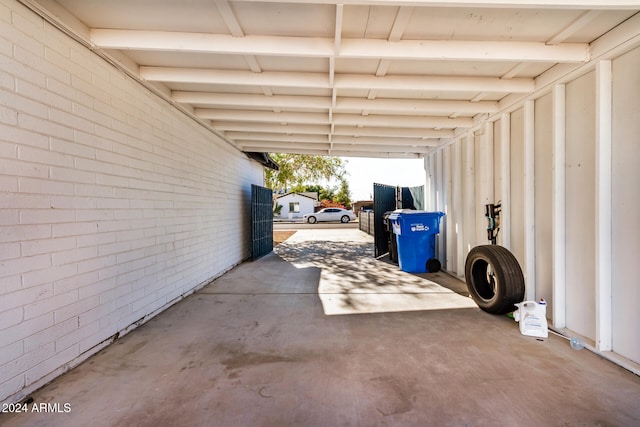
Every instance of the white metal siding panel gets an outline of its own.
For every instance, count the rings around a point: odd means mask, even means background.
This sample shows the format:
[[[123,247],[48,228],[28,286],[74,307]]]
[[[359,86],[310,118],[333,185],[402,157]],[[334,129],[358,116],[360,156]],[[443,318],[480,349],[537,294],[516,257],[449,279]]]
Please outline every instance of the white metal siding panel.
[[[484,208],[485,204],[494,202],[489,195],[493,188],[493,180],[489,176],[492,169],[492,160],[493,154],[492,149],[494,141],[486,139],[490,136],[489,132],[485,129],[482,135],[475,136],[475,156],[474,160],[475,180],[475,204],[473,212],[475,223],[475,231],[474,240],[472,246],[480,245],[488,243],[486,229],[485,210]],[[491,185],[491,191],[488,189]]]
[[[637,306],[640,301],[640,283],[638,279],[637,264],[640,257],[640,193],[637,185],[640,181],[640,99],[640,72],[640,48],[613,60],[613,151],[612,156],[613,175],[612,196],[613,200],[612,233],[612,292],[613,350],[630,359],[640,363],[640,311]]]
[[[510,211],[508,218],[510,225],[510,249],[517,259],[524,273],[526,271],[525,260],[525,166],[524,133],[524,113],[523,109],[518,109],[511,114],[511,146],[510,154],[511,174],[510,197]]]
[[[494,138],[493,157],[494,158],[493,165],[494,187],[494,197],[495,203],[502,203],[503,199],[502,197],[503,187],[502,181],[503,169],[501,166],[502,162],[502,153],[503,155],[502,142],[501,122],[502,118],[494,123],[494,130],[493,134]],[[504,245],[503,235],[504,236],[502,225],[502,215],[501,213],[500,222],[500,229],[497,236],[497,244]]]
[[[454,206],[454,182],[453,145],[448,145],[444,150],[443,160],[445,176],[445,187],[447,190],[445,193],[446,231],[446,269],[452,273],[456,273],[457,269],[456,255],[457,253],[456,210]]]
[[[595,185],[595,73],[591,72],[566,85],[566,252],[566,327],[591,339],[595,339]]]
[[[469,133],[466,138],[462,140],[462,153],[463,175],[462,190],[463,188],[463,238],[462,259],[466,261],[466,256],[472,247],[476,246],[476,220],[475,209],[476,203],[475,148],[475,136]],[[464,274],[464,263],[462,266],[462,274]]]
[[[0,250],[0,399],[38,386],[99,349],[102,342],[118,332],[122,334],[202,284],[247,258],[251,247],[248,223],[251,183],[262,184],[262,167],[225,143],[137,83],[18,4],[11,1],[12,10],[1,17],[4,30],[0,45],[11,47],[0,51],[0,100]]]
[[[547,315],[551,314],[553,310],[552,291],[553,256],[552,221],[552,210],[553,196],[552,179],[553,175],[552,166],[553,162],[552,113],[552,95],[548,94],[536,100],[535,111],[535,216],[536,264],[536,299],[543,298],[547,301]]]

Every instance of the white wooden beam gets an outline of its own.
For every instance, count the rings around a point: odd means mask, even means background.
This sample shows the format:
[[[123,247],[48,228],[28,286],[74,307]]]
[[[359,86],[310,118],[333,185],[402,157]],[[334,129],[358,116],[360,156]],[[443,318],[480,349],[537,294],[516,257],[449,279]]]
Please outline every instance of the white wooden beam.
[[[489,8],[512,8],[519,9],[526,8],[575,9],[583,10],[586,9],[604,9],[637,10],[638,3],[637,0],[460,0],[341,0],[234,0],[237,1],[245,1],[271,3],[273,2],[284,3],[315,4],[333,4],[356,5],[383,6],[401,6],[440,7]]]
[[[596,348],[600,351],[608,351],[612,350],[612,259],[612,65],[610,60],[601,60],[596,65],[596,249]]]
[[[420,153],[424,155],[431,150],[431,147],[424,147],[426,146],[418,147],[410,146],[388,145],[368,144],[366,140],[358,144],[342,144],[334,142],[334,149],[339,150],[359,151],[376,152],[374,151],[391,152]]]
[[[440,139],[425,139],[403,138],[388,138],[371,136],[359,137],[346,136],[338,135],[334,135],[332,139],[334,143],[351,144],[357,144],[364,143],[372,145],[403,146],[412,146],[419,147],[436,146],[440,145]]]
[[[335,23],[334,38],[334,55],[338,55],[340,51],[341,41],[342,37],[343,17],[343,4],[337,4],[336,7]]]
[[[372,128],[352,126],[335,126],[335,127],[332,133],[335,135],[360,136],[374,136],[383,137],[406,138],[418,138],[422,139],[431,138],[451,138],[455,135],[452,129],[440,129],[439,130],[420,128],[390,128],[380,127]]]
[[[451,119],[447,117],[429,116],[420,116],[398,115],[394,116],[386,115],[372,115],[362,116],[350,114],[334,114],[333,121],[336,125],[374,127],[394,128],[422,128],[426,129],[435,128],[451,129],[461,127],[468,127],[473,125],[473,120],[468,118],[459,118]]]
[[[552,159],[553,186],[552,205],[552,236],[553,264],[552,293],[553,297],[552,304],[552,320],[555,328],[566,328],[566,190],[566,117],[565,84],[557,84],[553,86],[552,97],[553,108],[552,125],[553,150]]]
[[[524,270],[526,282],[526,300],[531,301],[536,301],[536,277],[535,252],[536,250],[535,237],[535,151],[534,147],[535,141],[535,104],[534,100],[526,100],[524,106],[524,157],[525,167],[524,176],[525,184],[524,205],[525,214],[524,222],[525,228],[524,232],[525,242],[525,263]]]
[[[534,90],[534,79],[525,78],[503,79],[487,77],[405,76],[387,76],[381,77],[353,74],[339,74],[335,76],[334,89],[345,90],[351,89],[404,91],[410,93],[421,91],[490,92],[528,93]],[[215,70],[172,67],[160,67],[140,66],[140,77],[148,81],[235,85],[278,87],[297,87],[331,89],[328,76],[323,73],[314,73],[270,72],[254,73],[249,71]]]
[[[301,141],[289,142],[267,141],[243,140],[236,140],[235,143],[244,151],[274,151],[285,150],[291,147],[298,149],[327,150],[331,147],[327,141],[321,143],[317,143]]]
[[[310,143],[301,141],[296,142],[261,141],[245,140],[236,140],[235,143],[244,151],[258,151],[281,152],[295,152],[298,150],[333,150],[354,152],[367,153],[395,153],[420,154],[421,158],[431,148],[427,147],[413,147],[360,144],[331,144],[327,142],[323,143]]]
[[[331,99],[328,97],[312,96],[292,96],[278,95],[268,96],[252,94],[209,92],[175,91],[172,94],[172,99],[177,102],[210,106],[225,107],[229,106],[238,107],[257,108],[261,107],[278,108],[304,109],[327,110],[331,107]]]
[[[429,114],[449,114],[453,111],[464,114],[491,113],[497,111],[498,103],[493,101],[472,102],[466,101],[429,100],[383,99],[369,100],[361,98],[337,98],[333,110],[335,112],[359,113],[363,110],[374,113],[422,115]],[[172,98],[175,102],[212,106],[228,106],[263,107],[328,110],[331,106],[332,98],[316,96],[287,96],[281,95],[267,96],[252,94],[238,94],[218,92],[173,91]]]
[[[329,142],[328,134],[320,134],[316,135],[312,134],[291,134],[273,133],[229,131],[225,133],[225,137],[226,137],[235,141],[252,141],[256,142],[263,141],[270,143],[277,142],[284,142],[325,143]]]
[[[546,42],[550,45],[556,45],[561,43],[565,40],[570,37],[576,32],[580,30],[586,26],[603,12],[596,10],[588,10],[583,13],[575,20]]]
[[[329,124],[329,120],[327,114],[313,113],[290,113],[284,112],[278,113],[266,111],[225,110],[211,109],[195,109],[196,116],[205,119],[226,121],[249,122],[282,123],[315,124]]]
[[[334,110],[336,112],[344,112],[357,113],[362,110],[366,110],[370,113],[403,114],[417,115],[426,114],[450,114],[454,112],[465,114],[492,113],[497,111],[498,103],[493,101],[470,102],[466,101],[432,100],[402,99],[384,99],[380,98],[373,100],[358,98],[338,98]]]
[[[388,152],[376,151],[368,152],[350,151],[342,148],[340,149],[332,150],[330,155],[341,157],[356,157],[379,158],[386,158],[409,159],[418,159],[423,158],[424,154],[422,153],[400,152]]]
[[[551,45],[541,42],[486,41],[418,40],[405,40],[394,42],[376,39],[344,39],[341,46],[340,57],[351,58],[377,58],[403,60],[473,61],[543,62],[558,63],[576,63],[585,62],[590,59],[588,43],[571,43],[555,45]]]
[[[494,41],[421,40],[404,40],[392,41],[376,39],[341,39],[337,56],[336,53],[336,40],[330,38],[250,35],[242,37],[222,34],[136,30],[123,30],[94,28],[90,30],[91,42],[98,47],[105,49],[190,52],[225,54],[312,57],[364,58],[414,60],[497,61],[572,63],[589,61],[589,45],[585,43],[571,43],[552,45],[540,42]]]
[[[492,92],[528,93],[534,90],[534,80],[527,78],[504,79],[488,77],[433,76],[387,76],[381,77],[353,74],[341,74],[335,76],[335,86],[340,89],[362,89],[406,91],[412,93],[423,91]]]
[[[527,70],[530,65],[528,63],[522,62],[520,63],[519,63],[513,67],[506,73],[500,78],[505,79],[509,79],[513,78],[521,72]]]
[[[324,156],[329,155],[328,143],[326,146],[320,146],[312,148],[308,148],[294,144],[289,144],[285,146],[268,146],[266,145],[262,146],[244,145],[239,147],[242,151],[251,152],[259,152],[282,153],[286,153],[303,154]]]
[[[395,42],[400,41],[409,22],[414,12],[414,7],[400,6],[397,13],[387,41]]]
[[[282,125],[281,123],[271,123],[257,122],[253,123],[249,122],[233,121],[225,121],[219,120],[213,123],[212,127],[217,130],[226,131],[266,132],[267,133],[292,134],[328,134],[331,129],[329,125],[290,124],[286,125]]]
[[[244,33],[227,0],[214,0],[217,8],[232,36],[237,37],[243,37]]]
[[[140,77],[145,80],[150,81],[230,85],[307,88],[313,88],[330,89],[328,76],[323,73],[306,73],[272,72],[255,73],[250,71],[214,70],[171,67],[158,67],[140,66]]]
[[[415,128],[430,129],[434,128],[451,129],[461,127],[470,127],[473,123],[472,119],[462,118],[451,119],[446,117],[430,116],[401,116],[373,115],[365,116],[346,114],[333,114],[333,124],[343,126],[353,126],[393,128]],[[267,111],[249,110],[233,110],[196,108],[195,113],[199,118],[228,122],[253,122],[276,123],[322,125],[330,125],[328,114],[297,112],[286,112],[276,113]]]
[[[120,30],[95,28],[90,30],[91,42],[98,47],[107,49],[208,53],[223,54],[256,55],[310,57],[334,57],[334,40],[330,38],[306,37],[266,36],[251,35],[240,37],[223,34],[135,30]]]

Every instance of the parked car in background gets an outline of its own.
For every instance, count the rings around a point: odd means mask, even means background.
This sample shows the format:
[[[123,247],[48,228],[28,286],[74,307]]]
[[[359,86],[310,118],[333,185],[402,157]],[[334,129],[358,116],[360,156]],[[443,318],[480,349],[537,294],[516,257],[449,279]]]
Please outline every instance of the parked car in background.
[[[318,222],[339,221],[343,223],[347,223],[352,220],[356,220],[356,215],[351,211],[340,208],[325,208],[317,212],[303,215],[303,221],[312,224]]]

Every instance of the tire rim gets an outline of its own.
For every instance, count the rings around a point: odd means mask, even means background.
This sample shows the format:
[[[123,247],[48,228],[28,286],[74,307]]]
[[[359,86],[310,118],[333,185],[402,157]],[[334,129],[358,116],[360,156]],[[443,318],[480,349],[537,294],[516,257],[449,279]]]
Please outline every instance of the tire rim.
[[[486,301],[491,301],[496,295],[496,291],[498,284],[498,280],[495,274],[494,268],[488,261],[481,259],[477,259],[472,266],[472,273],[476,291],[479,297]]]

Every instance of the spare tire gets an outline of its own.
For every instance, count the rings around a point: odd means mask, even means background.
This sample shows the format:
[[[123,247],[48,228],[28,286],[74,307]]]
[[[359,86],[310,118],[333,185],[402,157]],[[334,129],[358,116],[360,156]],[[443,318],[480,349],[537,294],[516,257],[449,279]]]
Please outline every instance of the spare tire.
[[[472,248],[467,256],[465,266],[465,274],[468,291],[475,302],[484,311],[494,314],[502,314],[516,310],[514,304],[521,302],[524,298],[525,286],[523,274],[516,258],[509,250],[501,246],[493,245],[482,245]]]

